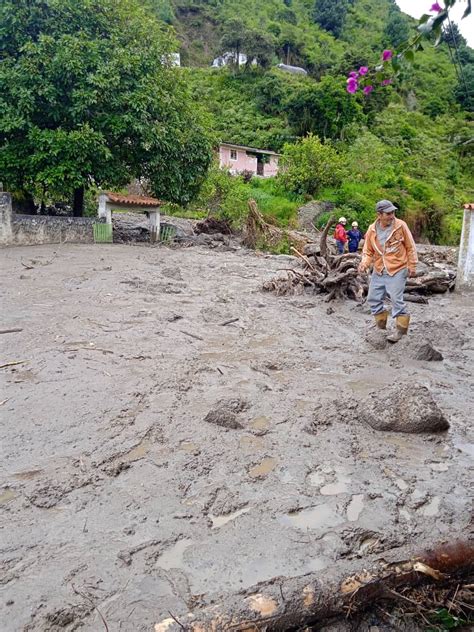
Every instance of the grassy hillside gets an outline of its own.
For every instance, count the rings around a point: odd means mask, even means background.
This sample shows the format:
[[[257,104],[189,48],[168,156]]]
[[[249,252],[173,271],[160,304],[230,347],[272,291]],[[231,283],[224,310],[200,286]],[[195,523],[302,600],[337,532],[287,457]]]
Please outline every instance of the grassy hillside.
[[[207,110],[216,139],[285,152],[285,143],[293,143],[311,133],[333,146],[344,163],[344,176],[338,186],[322,187],[317,196],[335,202],[339,210],[365,226],[371,218],[374,202],[382,196],[395,200],[418,235],[436,242],[456,243],[460,230],[460,203],[474,198],[472,145],[473,113],[462,109],[469,97],[464,88],[464,99],[459,98],[459,78],[445,42],[436,49],[430,45],[416,55],[414,64],[405,68],[399,80],[392,86],[374,91],[369,97],[348,95],[345,90],[347,71],[376,62],[384,48],[393,48],[413,30],[414,20],[399,12],[393,0],[334,0],[339,7],[346,7],[346,16],[338,31],[331,26],[324,28],[315,21],[315,9],[322,0],[242,0],[238,3],[228,0],[146,0],[152,10],[174,27],[179,42],[185,78],[196,102]],[[303,190],[291,191],[280,182],[266,188],[266,210],[286,223],[292,222],[291,211],[304,196]],[[241,52],[255,49],[262,56],[260,65],[210,69],[213,58],[232,48],[236,33],[242,34]],[[229,186],[225,212],[229,216],[233,205],[242,212],[242,198],[255,193],[256,185],[242,183],[239,187]],[[302,66],[310,73],[306,77],[291,75],[275,68],[281,62]],[[472,76],[473,52],[462,43],[465,76]],[[208,204],[202,195],[195,203],[202,209]],[[286,196],[286,212],[278,212]]]

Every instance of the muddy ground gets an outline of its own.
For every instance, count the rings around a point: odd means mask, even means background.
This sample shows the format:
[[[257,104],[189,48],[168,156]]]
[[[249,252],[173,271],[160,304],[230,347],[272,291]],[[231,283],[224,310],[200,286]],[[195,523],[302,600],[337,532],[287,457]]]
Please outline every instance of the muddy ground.
[[[201,246],[175,249],[142,245],[56,245],[7,249],[2,252],[1,329],[22,327],[23,331],[1,335],[1,364],[19,362],[0,369],[2,559],[2,630],[103,630],[132,632],[152,630],[157,623],[215,603],[225,604],[230,595],[253,593],[255,584],[277,578],[283,599],[296,576],[319,586],[381,561],[398,561],[431,544],[466,537],[471,515],[469,487],[472,482],[473,439],[470,428],[474,399],[473,296],[454,294],[431,298],[428,305],[412,305],[413,333],[394,347],[376,350],[365,340],[370,322],[366,307],[351,302],[327,304],[318,296],[278,297],[260,292],[262,283],[279,269],[295,265],[293,258],[259,255],[226,245],[213,251]],[[426,385],[451,424],[449,432],[425,435],[375,431],[358,419],[356,406],[375,390],[382,396],[394,382]],[[443,356],[443,361],[415,361],[417,348],[428,339]]]

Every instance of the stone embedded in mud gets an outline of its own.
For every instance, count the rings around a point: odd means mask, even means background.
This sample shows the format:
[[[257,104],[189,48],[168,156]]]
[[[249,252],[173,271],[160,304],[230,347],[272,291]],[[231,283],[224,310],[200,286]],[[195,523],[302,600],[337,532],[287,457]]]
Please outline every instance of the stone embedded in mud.
[[[248,401],[238,398],[232,398],[234,399],[221,400],[216,404],[215,408],[211,409],[204,419],[204,421],[223,427],[233,429],[242,429],[243,426],[238,419],[237,414],[245,410],[249,407]]]
[[[416,350],[414,355],[414,359],[422,361],[443,361],[443,355],[438,351],[429,343],[424,343],[419,346]]]
[[[228,409],[224,407],[220,407],[212,410],[208,413],[204,419],[206,422],[214,424],[223,427],[233,429],[241,429],[243,428],[242,424],[238,421],[237,415]]]
[[[422,433],[443,431],[449,429],[449,422],[434,400],[428,388],[419,384],[400,384],[371,394],[368,399],[359,405],[359,417],[374,429],[382,431],[391,431],[411,433]]]
[[[365,339],[367,343],[371,345],[374,349],[381,350],[385,349],[387,347],[388,343],[386,336],[387,332],[383,330],[377,329],[372,329],[366,333]]]

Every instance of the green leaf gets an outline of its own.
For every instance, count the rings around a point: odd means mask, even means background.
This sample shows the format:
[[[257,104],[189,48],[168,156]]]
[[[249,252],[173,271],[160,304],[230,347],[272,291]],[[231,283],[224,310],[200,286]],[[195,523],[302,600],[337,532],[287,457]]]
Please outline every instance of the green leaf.
[[[408,63],[413,63],[414,61],[414,51],[412,50],[407,50],[403,55],[406,61],[410,62]]]
[[[471,12],[471,0],[467,0],[467,3],[468,5],[462,17],[462,19],[463,19],[468,16]]]

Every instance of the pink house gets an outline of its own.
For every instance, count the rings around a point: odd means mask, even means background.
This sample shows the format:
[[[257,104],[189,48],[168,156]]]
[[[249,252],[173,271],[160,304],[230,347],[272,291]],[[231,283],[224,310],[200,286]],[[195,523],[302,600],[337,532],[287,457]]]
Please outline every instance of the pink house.
[[[222,143],[219,147],[219,166],[228,170],[234,175],[247,171],[261,177],[271,177],[277,175],[278,171],[278,166],[279,154],[272,151],[259,149],[228,143]]]

